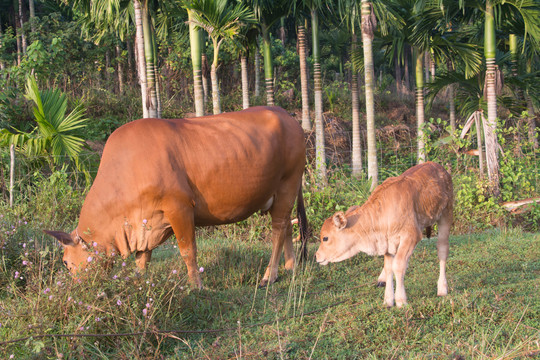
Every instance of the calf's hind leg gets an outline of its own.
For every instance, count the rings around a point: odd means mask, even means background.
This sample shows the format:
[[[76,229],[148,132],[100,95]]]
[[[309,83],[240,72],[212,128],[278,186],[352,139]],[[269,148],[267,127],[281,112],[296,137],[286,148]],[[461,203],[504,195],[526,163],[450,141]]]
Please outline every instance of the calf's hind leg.
[[[449,235],[451,224],[452,224],[451,209],[447,209],[445,213],[438,223],[438,234],[437,249],[440,265],[440,273],[437,285],[437,296],[446,296],[448,293],[448,287],[446,277],[446,264],[449,251]],[[450,216],[447,214],[450,213]]]

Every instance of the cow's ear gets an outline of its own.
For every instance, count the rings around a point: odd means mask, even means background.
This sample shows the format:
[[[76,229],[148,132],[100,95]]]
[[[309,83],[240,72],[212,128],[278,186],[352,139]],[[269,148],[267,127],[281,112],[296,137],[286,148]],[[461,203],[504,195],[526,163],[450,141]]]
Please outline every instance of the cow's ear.
[[[54,237],[64,246],[75,246],[78,242],[73,239],[70,234],[60,231],[55,231],[43,230],[44,232],[45,233]]]
[[[347,219],[344,212],[340,211],[340,212],[335,213],[333,217],[333,222],[337,229],[340,230],[344,229],[347,225]]]

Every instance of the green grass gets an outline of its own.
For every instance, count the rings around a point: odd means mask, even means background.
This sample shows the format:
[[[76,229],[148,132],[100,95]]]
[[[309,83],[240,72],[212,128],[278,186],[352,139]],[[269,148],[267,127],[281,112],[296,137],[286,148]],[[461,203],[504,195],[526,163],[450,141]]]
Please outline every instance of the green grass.
[[[409,304],[405,309],[387,309],[383,304],[383,289],[374,286],[384,261],[361,254],[344,262],[322,267],[312,261],[302,265],[293,273],[280,268],[280,280],[266,289],[257,287],[270,255],[270,243],[262,240],[258,228],[266,222],[259,216],[251,222],[198,231],[199,258],[205,290],[189,291],[185,268],[172,241],[156,250],[149,270],[141,276],[135,275],[133,259],[127,259],[124,267],[120,259],[110,274],[104,273],[96,263],[83,283],[74,282],[61,265],[59,248],[30,225],[19,227],[18,239],[32,238],[22,253],[20,245],[8,246],[1,251],[0,278],[0,358],[58,358],[60,353],[66,358],[87,358],[256,359],[360,359],[366,358],[479,359],[539,358],[540,351],[540,235],[513,230],[504,231],[494,230],[480,234],[452,236],[448,269],[449,295],[443,299],[436,296],[438,272],[435,239],[423,240],[413,254],[406,277],[406,286]],[[78,334],[73,337],[38,337],[43,334]],[[33,338],[8,344],[2,342],[29,337]],[[316,251],[317,244],[311,243],[310,256]],[[108,334],[141,333],[145,334],[114,336]],[[17,270],[24,279],[13,279]]]

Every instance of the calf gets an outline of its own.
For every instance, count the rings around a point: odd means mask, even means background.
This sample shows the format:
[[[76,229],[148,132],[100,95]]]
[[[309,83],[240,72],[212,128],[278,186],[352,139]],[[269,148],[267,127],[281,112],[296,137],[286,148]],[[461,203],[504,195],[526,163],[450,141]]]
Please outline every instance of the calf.
[[[448,289],[445,270],[449,247],[448,240],[453,217],[453,186],[451,177],[441,165],[431,162],[426,162],[409,169],[399,176],[388,179],[378,186],[363,206],[353,206],[346,213],[338,212],[324,222],[320,235],[321,243],[316,255],[317,262],[322,265],[347,259],[361,251],[371,255],[384,255],[384,267],[377,282],[381,286],[386,285],[385,294],[385,304],[390,307],[394,306],[394,299],[397,306],[401,307],[407,303],[407,299],[404,284],[404,278],[409,259],[415,247],[422,237],[422,230],[426,227],[429,233],[433,224],[438,223],[438,236],[437,247],[440,264],[440,273],[438,283],[438,296],[447,296]],[[396,284],[395,297],[393,286],[393,275],[395,275]]]

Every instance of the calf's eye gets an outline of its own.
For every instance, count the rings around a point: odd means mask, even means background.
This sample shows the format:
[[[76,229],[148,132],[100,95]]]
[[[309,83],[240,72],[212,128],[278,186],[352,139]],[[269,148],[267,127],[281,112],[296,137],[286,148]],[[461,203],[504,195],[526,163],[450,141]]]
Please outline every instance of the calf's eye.
[[[323,237],[323,242],[327,242],[328,241],[328,237]]]

